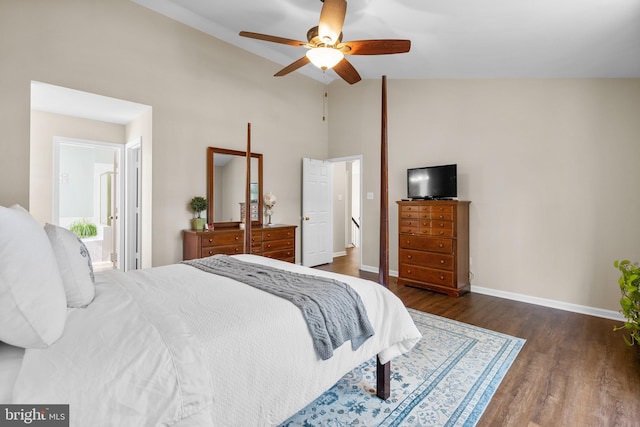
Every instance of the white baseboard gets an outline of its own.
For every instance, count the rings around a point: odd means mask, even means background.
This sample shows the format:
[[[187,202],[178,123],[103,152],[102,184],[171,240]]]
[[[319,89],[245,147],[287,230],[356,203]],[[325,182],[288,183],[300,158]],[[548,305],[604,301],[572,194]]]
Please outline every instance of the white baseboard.
[[[333,254],[333,258],[345,256],[347,255],[346,251],[340,251],[338,252],[334,252]]]
[[[607,310],[599,308],[580,305],[566,302],[531,296],[481,287],[472,285],[471,292],[528,303],[547,307],[557,309],[604,318],[620,321],[624,321],[624,317],[619,313],[611,310]]]
[[[527,295],[498,290],[472,285],[471,292],[522,302],[533,304],[556,309],[599,317],[619,321],[624,321],[624,317],[619,312],[593,307],[586,306],[543,298],[529,296]],[[378,267],[362,266],[361,270],[373,273],[378,273]],[[394,277],[398,277],[398,272],[390,270],[389,274]]]
[[[361,268],[361,270],[368,272],[377,274],[379,270],[378,271],[378,267],[367,266],[363,265]],[[398,277],[398,272],[394,270],[390,270],[388,274],[392,277]]]

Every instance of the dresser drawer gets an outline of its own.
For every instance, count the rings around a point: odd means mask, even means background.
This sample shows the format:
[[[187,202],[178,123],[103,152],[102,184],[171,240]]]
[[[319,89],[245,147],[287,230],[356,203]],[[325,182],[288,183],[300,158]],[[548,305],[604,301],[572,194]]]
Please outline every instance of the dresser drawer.
[[[454,234],[454,230],[450,229],[439,229],[429,228],[425,234],[432,236],[453,237]]]
[[[415,226],[406,226],[400,225],[399,233],[410,234],[419,234],[420,230],[419,227]]]
[[[269,241],[274,240],[287,239],[287,238],[291,239],[295,237],[295,230],[292,228],[288,228],[284,229],[265,229],[262,234],[263,241]]]
[[[405,264],[400,267],[400,278],[403,279],[435,284],[440,286],[455,287],[454,278],[454,273],[451,271],[447,271],[428,268]]]
[[[448,238],[440,238],[423,236],[401,235],[400,234],[399,243],[400,248],[407,249],[424,250],[442,253],[453,253],[453,240]]]
[[[244,251],[244,246],[241,244],[237,245],[229,245],[209,247],[202,247],[202,257],[206,257],[218,254],[232,255],[237,254],[242,254]]]
[[[400,212],[403,213],[416,212],[420,212],[425,213],[430,211],[429,207],[421,204],[410,205],[412,204],[408,205],[402,205],[400,208]]]
[[[263,252],[262,256],[269,258],[279,259],[285,261],[295,263],[295,251],[292,247],[287,249],[277,250],[275,251]]]
[[[429,230],[428,234],[432,236],[446,236],[450,237],[454,236],[454,229],[453,222],[447,221],[430,221]]]
[[[235,231],[231,232],[219,233],[208,235],[202,236],[202,241],[203,253],[206,247],[212,246],[229,245],[243,242],[244,235],[244,231]]]
[[[416,220],[428,218],[428,214],[422,213],[422,214],[416,211],[414,212],[408,212],[402,211],[400,214],[400,219],[403,220],[412,220],[410,219]]]
[[[420,222],[425,222],[417,219],[401,219],[400,222],[400,226],[413,227],[417,227],[422,223]]]
[[[415,251],[403,249],[399,251],[400,257],[400,263],[441,269],[446,270],[454,270],[454,259],[453,255],[428,252]]]
[[[262,249],[263,253],[270,251],[282,249],[288,249],[294,247],[294,243],[293,239],[284,239],[282,240],[266,241],[262,243]]]
[[[453,221],[453,212],[433,212],[429,214],[430,218],[430,219],[434,220]]]
[[[438,204],[429,206],[432,216],[439,213],[442,214],[446,213],[451,214],[453,214],[454,206],[450,205],[436,205]]]

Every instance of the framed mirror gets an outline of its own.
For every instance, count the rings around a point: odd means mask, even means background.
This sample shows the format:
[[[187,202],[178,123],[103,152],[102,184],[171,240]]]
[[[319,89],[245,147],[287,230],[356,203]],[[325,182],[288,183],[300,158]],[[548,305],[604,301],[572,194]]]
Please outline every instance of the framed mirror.
[[[246,153],[242,151],[211,147],[207,147],[207,223],[213,223],[215,228],[230,227],[237,227],[241,222],[245,211],[246,167]],[[253,225],[261,225],[263,220],[263,203],[262,154],[256,153],[251,153],[251,204],[250,211]]]

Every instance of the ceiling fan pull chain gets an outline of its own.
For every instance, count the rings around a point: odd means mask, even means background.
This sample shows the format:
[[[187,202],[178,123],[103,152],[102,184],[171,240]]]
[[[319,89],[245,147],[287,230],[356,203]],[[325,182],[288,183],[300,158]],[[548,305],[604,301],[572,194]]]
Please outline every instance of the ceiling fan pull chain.
[[[323,95],[323,116],[322,118],[323,122],[326,121],[327,108],[328,94],[328,85],[326,73],[326,70],[323,70],[323,78],[325,85],[325,87]]]

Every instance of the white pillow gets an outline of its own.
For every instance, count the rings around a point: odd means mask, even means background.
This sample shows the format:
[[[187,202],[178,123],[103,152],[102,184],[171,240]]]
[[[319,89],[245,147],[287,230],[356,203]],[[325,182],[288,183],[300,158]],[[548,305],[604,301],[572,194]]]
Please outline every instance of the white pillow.
[[[15,346],[27,348],[44,348],[59,339],[63,332],[66,319],[66,300],[61,278],[53,251],[44,230],[29,214],[17,208],[12,209],[0,206],[0,340]]]
[[[84,243],[71,231],[62,227],[50,224],[46,224],[44,228],[53,249],[62,278],[64,288],[66,295],[67,306],[76,308],[85,307],[92,301],[95,295],[94,275],[90,255]]]

